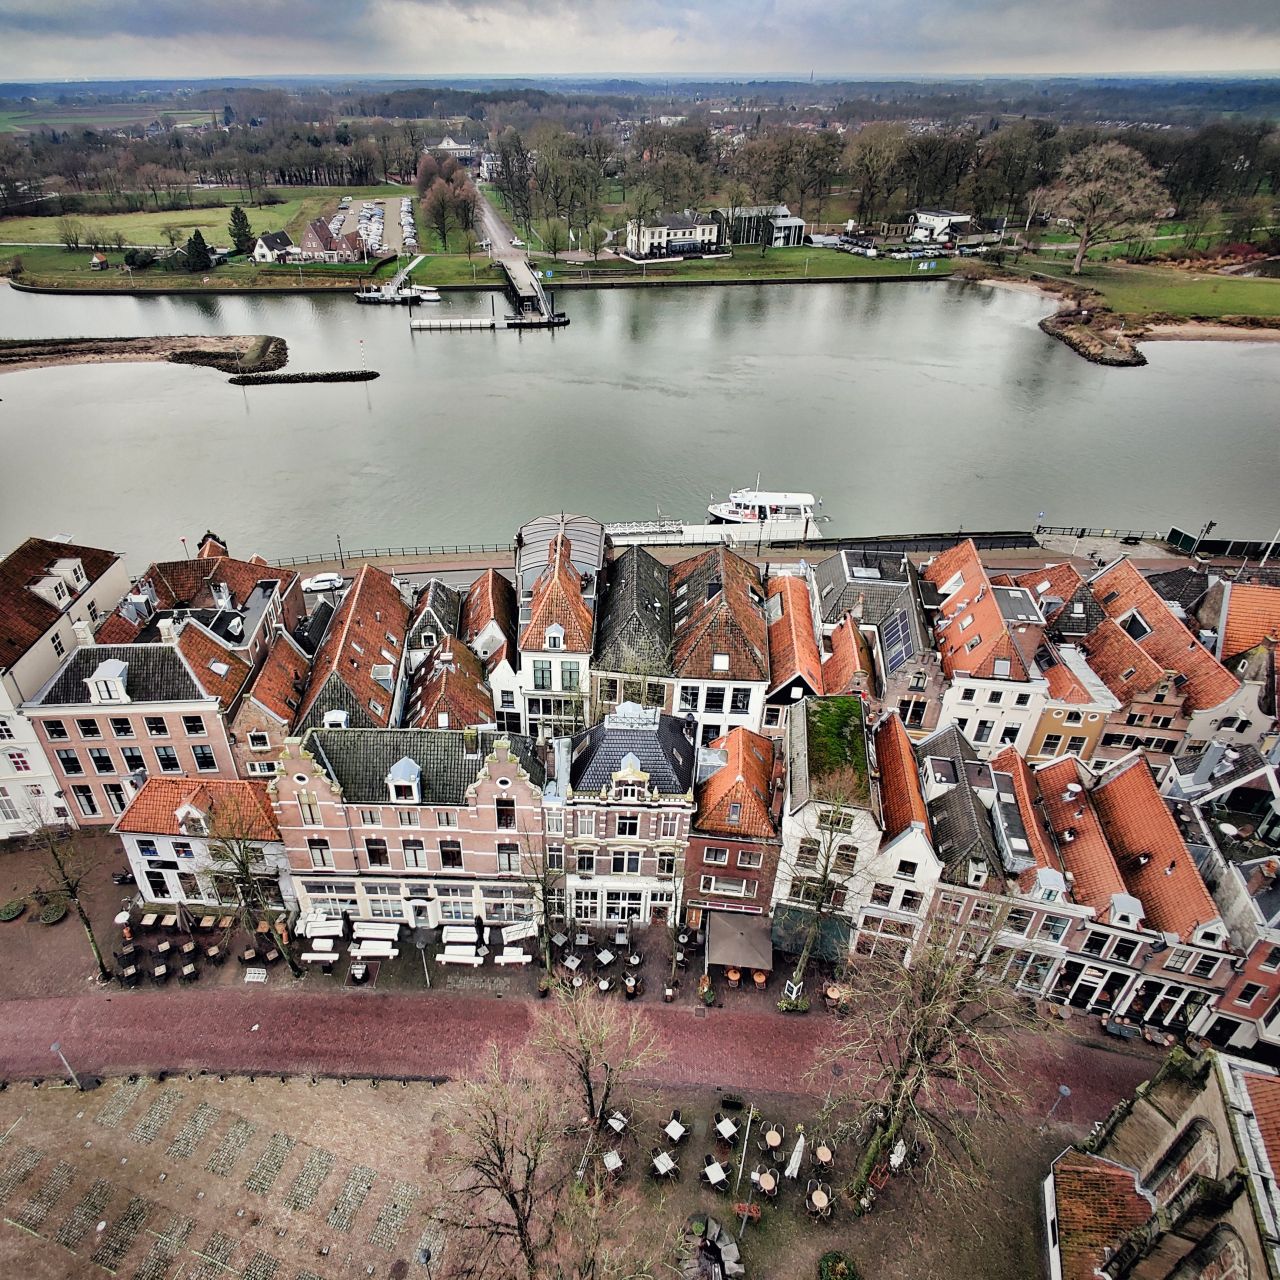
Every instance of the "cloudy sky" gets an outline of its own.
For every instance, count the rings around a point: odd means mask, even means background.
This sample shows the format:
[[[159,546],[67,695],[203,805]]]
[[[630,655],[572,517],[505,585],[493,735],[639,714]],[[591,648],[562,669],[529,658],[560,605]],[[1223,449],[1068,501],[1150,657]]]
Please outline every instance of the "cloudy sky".
[[[333,73],[429,75],[496,74],[758,74],[1012,73],[1225,72],[1280,70],[1280,0],[1073,0],[1068,5],[1029,0],[608,0],[212,0],[0,0],[0,79]]]

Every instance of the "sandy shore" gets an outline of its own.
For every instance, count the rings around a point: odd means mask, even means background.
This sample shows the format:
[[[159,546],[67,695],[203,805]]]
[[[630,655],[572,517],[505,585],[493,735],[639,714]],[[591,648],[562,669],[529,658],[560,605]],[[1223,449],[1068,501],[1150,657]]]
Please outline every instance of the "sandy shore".
[[[174,336],[111,338],[83,338],[0,342],[0,372],[35,369],[85,363],[168,361],[177,356],[179,363],[207,364],[216,367],[228,365],[235,370],[237,357],[250,369],[256,366],[268,339],[259,335],[209,336],[178,335]]]
[[[1154,325],[1144,330],[1138,341],[1166,340],[1183,341],[1280,342],[1280,328],[1253,327],[1188,321],[1168,324]]]

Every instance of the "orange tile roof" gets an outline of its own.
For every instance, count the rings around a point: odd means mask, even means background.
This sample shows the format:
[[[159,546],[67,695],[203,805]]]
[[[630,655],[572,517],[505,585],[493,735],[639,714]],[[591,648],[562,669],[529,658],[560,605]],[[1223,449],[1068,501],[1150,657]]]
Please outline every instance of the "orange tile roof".
[[[593,615],[582,594],[580,574],[571,561],[571,542],[561,533],[550,544],[548,565],[534,582],[529,620],[521,634],[519,643],[522,651],[546,650],[546,632],[550,626],[558,624],[564,629],[563,650],[574,653],[590,653],[592,649]]]
[[[1059,661],[1041,672],[1048,685],[1050,699],[1057,702],[1076,704],[1090,703],[1094,699],[1088,689],[1066,663]]]
[[[248,663],[228,650],[225,645],[194,621],[188,620],[177,634],[177,648],[189,666],[197,682],[209,696],[216,696],[223,710],[227,711],[245,688],[253,671]]]
[[[407,728],[440,728],[440,715],[448,717],[443,727],[458,728],[495,723],[491,691],[486,687],[484,667],[476,655],[460,640],[450,636],[436,647],[415,673],[408,697],[405,721]]]
[[[247,695],[286,725],[290,725],[301,702],[310,668],[310,659],[283,630],[274,639],[263,664],[250,686]]]
[[[713,743],[712,747],[727,751],[728,761],[697,788],[697,808],[694,826],[700,831],[723,835],[769,839],[778,833],[771,812],[774,747],[771,740],[738,726]],[[729,821],[730,804],[741,804],[739,821],[733,825]]]
[[[478,636],[492,621],[507,639],[494,653],[490,654],[486,664],[490,670],[505,658],[511,659],[514,652],[517,623],[517,611],[514,584],[496,569],[488,569],[470,586],[462,603],[460,617],[461,638],[468,644],[473,644]]]
[[[0,561],[0,669],[13,665],[60,620],[63,611],[28,588],[31,583],[43,577],[49,566],[59,559],[80,559],[89,584],[95,582],[120,558],[117,553],[78,545],[35,538],[29,538]]]
[[[966,539],[936,556],[923,570],[923,577],[940,591],[959,573],[959,584],[944,598],[939,621],[948,624],[935,630],[936,641],[941,654],[943,669],[949,679],[962,672],[978,678],[993,678],[997,659],[1009,661],[1009,680],[1024,681],[1028,679],[1026,662],[1009,632],[990,581],[972,540]],[[962,628],[961,623],[970,616],[973,622]]]
[[[1060,1256],[1063,1280],[1097,1280],[1103,1265],[1128,1232],[1146,1223],[1154,1212],[1154,1205],[1138,1188],[1136,1172],[1109,1160],[1072,1149],[1060,1156],[1052,1165]]]
[[[672,567],[670,580],[674,627],[672,666],[677,678],[769,681],[768,628],[764,611],[765,598],[757,567],[726,548],[716,547]],[[728,654],[728,671],[715,670],[713,654]]]
[[[1062,863],[1044,826],[1044,822],[1037,804],[1041,794],[1036,778],[1024,758],[1010,745],[1001,751],[989,762],[993,771],[1006,773],[1012,777],[1014,794],[1032,856],[1038,869],[1062,871]],[[1035,869],[1024,872],[1020,879],[1020,887],[1026,892],[1035,885]]]
[[[822,666],[822,692],[826,695],[838,695],[856,692],[873,681],[874,675],[869,646],[858,625],[851,615],[844,615],[830,635],[831,656]]]
[[[1073,876],[1072,896],[1076,902],[1093,908],[1099,918],[1105,920],[1109,913],[1114,895],[1130,893],[1091,797],[1084,788],[1085,775],[1076,757],[1068,756],[1037,768],[1035,774],[1047,822],[1057,838],[1057,847],[1063,869]],[[1078,784],[1082,789],[1066,800],[1068,784]],[[1072,831],[1072,840],[1066,840],[1063,833]]]
[[[1227,588],[1226,615],[1219,650],[1224,658],[1232,658],[1253,648],[1264,640],[1280,638],[1280,587],[1246,584],[1229,584]]]
[[[893,839],[913,825],[920,825],[929,839],[933,837],[913,746],[899,715],[895,711],[884,717],[876,727],[873,737],[875,757],[880,776],[880,791],[886,839]]]
[[[376,727],[389,728],[393,696],[371,675],[373,666],[391,664],[394,676],[398,673],[408,625],[409,610],[388,574],[365,563],[334,616],[314,660],[308,688],[295,721],[300,722],[310,713],[330,676],[336,675],[347,687]],[[374,700],[385,709],[380,714],[370,705]]]
[[[196,780],[184,778],[149,777],[114,825],[113,830],[138,834],[180,836],[185,834],[175,814],[187,804],[208,817],[212,834],[234,835],[260,841],[280,841],[266,784],[244,780]]]
[[[259,560],[246,561],[220,554],[202,555],[194,559],[154,563],[140,576],[139,583],[150,583],[155,591],[159,610],[177,606],[203,608],[217,606],[211,589],[215,585],[227,586],[236,605],[243,604],[259,581],[275,579],[282,594],[297,577],[295,570],[272,567]]]
[[[1237,691],[1239,683],[1195,638],[1127,559],[1123,559],[1091,578],[1089,586],[1099,604],[1110,619],[1117,620],[1136,608],[1152,631],[1137,642],[1165,671],[1173,671],[1185,677],[1181,690],[1184,706],[1192,710],[1202,710],[1219,705]]]
[[[1241,1075],[1253,1107],[1254,1115],[1271,1167],[1273,1177],[1280,1175],[1280,1078],[1242,1070]]]
[[[1029,590],[1040,604],[1045,597],[1053,597],[1063,602],[1053,612],[1054,617],[1086,582],[1070,562],[1061,562],[1018,575],[1013,580],[1015,584]],[[1046,610],[1046,621],[1052,620]]]
[[[1080,647],[1085,654],[1090,667],[1123,705],[1134,698],[1157,685],[1164,676],[1164,668],[1148,654],[1116,623],[1108,617],[1080,641]]]
[[[131,621],[123,616],[118,609],[105,618],[95,634],[95,642],[102,644],[124,644],[134,642],[146,625],[145,620]]]
[[[1220,919],[1219,910],[1207,890],[1192,857],[1142,755],[1137,755],[1102,774],[1092,792],[1093,800],[1130,892],[1142,901],[1148,925],[1188,941],[1198,926]]]
[[[780,611],[778,617],[768,625],[768,640],[771,692],[798,677],[804,681],[813,695],[821,694],[824,688],[822,663],[814,631],[810,596],[806,580],[797,576],[776,577],[768,585],[768,599],[778,599]]]

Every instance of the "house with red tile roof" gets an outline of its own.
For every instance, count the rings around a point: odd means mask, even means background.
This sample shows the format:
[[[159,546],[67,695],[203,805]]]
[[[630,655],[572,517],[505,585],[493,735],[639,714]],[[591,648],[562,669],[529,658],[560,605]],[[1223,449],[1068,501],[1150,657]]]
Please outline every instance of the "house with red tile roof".
[[[1198,615],[1202,626],[1207,626],[1214,634],[1213,652],[1218,659],[1229,667],[1239,658],[1263,642],[1280,640],[1280,586],[1219,580],[1209,589],[1200,605]]]
[[[761,731],[764,703],[770,683],[769,646],[765,588],[757,567],[722,545],[672,566],[669,580],[673,623],[672,671],[676,682],[676,713],[695,717],[700,742],[706,745],[737,725]]]
[[[595,619],[593,608],[584,595],[581,572],[574,563],[572,542],[562,531],[549,540],[546,565],[532,583],[527,607],[522,602],[518,686],[522,696],[526,732],[533,737],[563,736],[581,729],[586,723],[586,697],[590,687],[590,665],[594,642]]]
[[[780,846],[783,758],[772,739],[737,726],[700,753],[696,791],[696,808],[685,858],[685,918],[692,928],[703,928],[705,913],[720,911],[765,915],[770,912]]]
[[[766,695],[763,727],[766,732],[781,736],[786,714],[791,705],[803,698],[821,695],[824,689],[824,671],[811,604],[809,588],[805,577],[787,575],[773,577],[768,584],[766,608],[770,682]]]
[[[262,906],[291,910],[296,904],[288,864],[265,783],[255,781],[152,777],[144,783],[111,828],[120,838],[143,900],[152,905],[186,904],[197,913],[224,909],[238,904],[235,876],[228,874],[236,862],[252,864]]]
[[[1043,1187],[1050,1280],[1095,1280],[1099,1277],[1207,1280],[1280,1277],[1280,1191],[1280,1085],[1274,1072],[1226,1055],[1208,1054],[1167,1060],[1134,1098],[1123,1101],[1084,1147],[1067,1148],[1054,1162]]]
[[[0,560],[0,840],[29,832],[43,822],[74,823],[69,803],[56,794],[62,788],[50,758],[47,743],[19,708],[46,684],[65,657],[79,642],[92,640],[103,619],[130,587],[123,559],[118,553],[57,540],[30,538]]]
[[[824,659],[822,670],[823,691],[832,695],[855,694],[873,700],[876,692],[875,671],[868,642],[857,624],[850,615],[846,615],[835,625],[826,641],[827,655]],[[916,723],[923,725],[923,712]]]
[[[406,679],[406,642],[410,610],[390,575],[365,563],[342,600],[315,655],[309,680],[293,725],[295,734],[316,727],[388,728],[398,724]]]
[[[1128,560],[1122,558],[1089,579],[1090,592],[1106,617],[1116,624],[1161,673],[1158,681],[1111,716],[1099,750],[1099,759],[1113,759],[1140,744],[1163,761],[1176,752],[1200,753],[1208,742],[1259,745],[1272,720],[1259,706],[1260,689],[1257,683],[1244,684],[1212,655]],[[1138,679],[1137,662],[1113,659],[1109,664],[1113,679],[1129,685]],[[1096,650],[1087,637],[1084,646],[1092,663]]]
[[[979,558],[975,543],[968,539],[937,555],[921,569],[922,579],[932,590],[933,631],[947,685],[943,698],[939,724],[956,724],[983,757],[993,755],[1005,746],[1013,746],[1026,755],[1049,694],[1049,685],[1036,663],[1036,653],[1043,648],[1045,621],[1032,593],[1026,587],[993,584]]]
[[[410,683],[404,715],[404,726],[410,728],[463,728],[495,725],[492,694],[486,683],[484,666],[465,644],[456,638],[451,637],[440,642],[414,672]]]
[[[459,636],[484,664],[487,682],[491,689],[499,728],[506,732],[519,732],[522,721],[519,699],[517,628],[518,611],[515,588],[510,580],[495,569],[489,569],[473,582],[462,600],[459,624]]]
[[[250,679],[230,721],[233,752],[243,777],[273,778],[277,768],[277,759],[302,704],[311,670],[311,658],[290,633],[282,630],[276,633],[262,665]]]

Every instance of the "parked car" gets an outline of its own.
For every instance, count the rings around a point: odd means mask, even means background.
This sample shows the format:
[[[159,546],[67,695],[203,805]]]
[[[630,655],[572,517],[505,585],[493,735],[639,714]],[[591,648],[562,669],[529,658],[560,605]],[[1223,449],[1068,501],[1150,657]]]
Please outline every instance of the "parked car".
[[[510,244],[514,247],[520,248],[525,247],[524,242],[518,237],[513,237]]]
[[[315,592],[332,591],[340,589],[345,585],[345,579],[341,574],[333,573],[323,573],[304,580],[302,584],[303,592]]]

